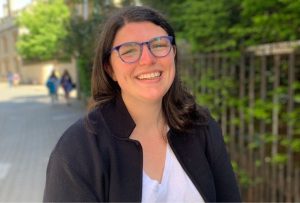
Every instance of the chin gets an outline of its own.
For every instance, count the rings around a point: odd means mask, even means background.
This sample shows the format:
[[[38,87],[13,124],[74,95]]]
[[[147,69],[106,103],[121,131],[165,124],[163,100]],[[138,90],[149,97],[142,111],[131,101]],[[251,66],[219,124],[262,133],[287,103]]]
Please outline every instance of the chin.
[[[146,95],[141,96],[144,98],[142,99],[146,101],[144,102],[149,102],[153,103],[160,102],[162,101],[163,97],[165,94],[161,94],[151,95],[148,94]]]

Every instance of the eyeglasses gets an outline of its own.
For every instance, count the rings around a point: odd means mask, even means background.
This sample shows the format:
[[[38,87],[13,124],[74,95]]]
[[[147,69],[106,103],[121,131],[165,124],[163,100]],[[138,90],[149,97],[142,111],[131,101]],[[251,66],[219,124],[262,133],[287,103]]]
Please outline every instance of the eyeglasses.
[[[156,37],[148,41],[140,43],[136,42],[128,42],[117,46],[112,48],[111,52],[115,50],[117,51],[119,56],[123,62],[128,63],[134,63],[139,60],[142,54],[143,49],[143,45],[146,44],[152,55],[159,58],[167,56],[169,54],[172,47],[173,37],[171,36],[159,36],[161,37]]]

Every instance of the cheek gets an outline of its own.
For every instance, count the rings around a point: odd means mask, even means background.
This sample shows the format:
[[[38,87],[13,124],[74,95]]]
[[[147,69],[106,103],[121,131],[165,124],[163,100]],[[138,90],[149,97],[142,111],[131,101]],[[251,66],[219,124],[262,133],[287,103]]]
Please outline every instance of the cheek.
[[[173,83],[176,73],[176,71],[175,64],[173,64],[171,71],[171,83]]]
[[[124,67],[124,65],[123,64],[113,63],[112,62],[112,67],[110,68],[111,72],[110,77],[111,75],[111,77],[114,81],[119,83],[119,84],[125,81],[125,82],[127,81],[129,76],[130,76],[129,68],[128,67]]]
[[[111,70],[111,74],[110,75],[112,79],[116,82],[118,82],[118,80],[119,76],[118,71],[117,71],[113,68],[109,69]]]
[[[175,60],[174,62],[174,57],[173,57],[169,64],[170,70],[171,79],[174,80],[175,76],[177,70],[176,69]]]

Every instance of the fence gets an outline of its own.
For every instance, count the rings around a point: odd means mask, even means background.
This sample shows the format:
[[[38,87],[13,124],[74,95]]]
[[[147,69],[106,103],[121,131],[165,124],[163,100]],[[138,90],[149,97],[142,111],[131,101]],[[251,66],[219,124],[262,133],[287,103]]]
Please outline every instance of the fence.
[[[184,67],[181,71],[184,81],[192,90],[198,102],[210,109],[214,117],[220,122],[232,161],[233,166],[238,178],[242,195],[244,201],[277,201],[300,202],[300,196],[300,70],[300,55],[293,47],[288,44],[288,49],[278,48],[278,46],[263,46],[252,48],[238,57],[225,53],[203,54],[183,56],[180,67]]]

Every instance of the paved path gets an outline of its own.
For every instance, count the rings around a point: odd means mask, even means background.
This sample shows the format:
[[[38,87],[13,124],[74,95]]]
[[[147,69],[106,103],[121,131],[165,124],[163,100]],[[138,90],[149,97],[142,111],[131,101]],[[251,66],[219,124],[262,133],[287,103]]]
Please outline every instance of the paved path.
[[[51,105],[45,86],[20,86],[9,88],[4,83],[0,83],[0,202],[41,202],[44,188],[46,167],[50,153],[60,136],[66,128],[84,114],[84,106],[78,101],[74,99],[71,106],[65,105],[62,95],[58,104]]]

